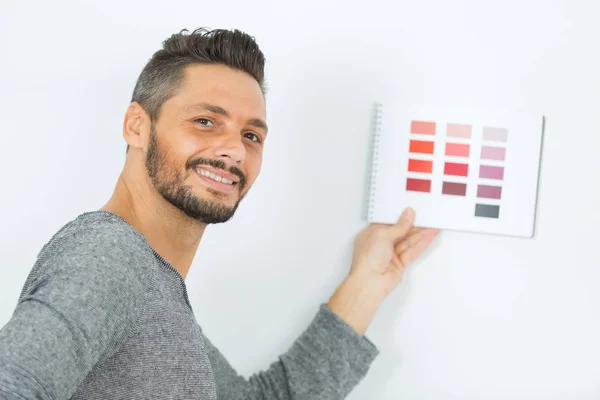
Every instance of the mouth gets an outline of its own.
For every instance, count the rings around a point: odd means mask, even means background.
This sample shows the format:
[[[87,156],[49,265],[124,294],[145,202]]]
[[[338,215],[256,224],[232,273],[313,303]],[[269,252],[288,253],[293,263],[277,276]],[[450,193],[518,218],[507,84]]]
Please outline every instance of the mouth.
[[[227,172],[203,165],[195,168],[195,171],[202,181],[210,187],[217,190],[222,191],[231,191],[236,189],[239,183],[239,179],[237,176],[229,174]]]

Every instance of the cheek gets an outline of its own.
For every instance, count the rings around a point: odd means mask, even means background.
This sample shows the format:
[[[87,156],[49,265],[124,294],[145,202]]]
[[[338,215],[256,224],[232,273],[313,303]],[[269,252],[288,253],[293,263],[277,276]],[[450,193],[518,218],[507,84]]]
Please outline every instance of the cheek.
[[[260,172],[262,164],[262,153],[249,155],[248,156],[245,163],[246,165],[247,178],[249,183],[253,183],[256,179]]]
[[[192,158],[200,156],[200,157],[211,158],[207,153],[211,148],[211,143],[209,140],[198,137],[194,137],[193,135],[182,135],[177,141],[173,141],[172,151],[184,165]]]
[[[210,142],[201,138],[190,135],[185,135],[177,144],[177,152],[182,155],[191,157],[195,154],[201,153],[210,147]]]

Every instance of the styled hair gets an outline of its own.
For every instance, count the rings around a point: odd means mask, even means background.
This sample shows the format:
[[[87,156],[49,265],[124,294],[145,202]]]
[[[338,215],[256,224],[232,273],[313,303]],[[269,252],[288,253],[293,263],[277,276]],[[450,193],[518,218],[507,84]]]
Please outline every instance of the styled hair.
[[[135,86],[131,101],[139,103],[149,115],[152,122],[158,120],[162,105],[169,99],[177,93],[183,78],[186,67],[193,64],[219,64],[248,73],[257,81],[264,95],[266,91],[264,79],[264,72],[265,58],[254,38],[239,30],[232,30],[199,28],[190,33],[186,28],[162,42],[162,49],[155,52],[142,71]]]

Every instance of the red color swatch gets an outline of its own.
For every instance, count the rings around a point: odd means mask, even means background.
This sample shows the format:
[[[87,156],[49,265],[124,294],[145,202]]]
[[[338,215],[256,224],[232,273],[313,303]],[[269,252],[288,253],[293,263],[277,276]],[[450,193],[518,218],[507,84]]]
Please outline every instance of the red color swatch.
[[[409,159],[408,170],[408,171],[413,172],[431,173],[432,171],[433,163],[434,162],[425,160]]]
[[[407,191],[430,192],[431,190],[431,181],[427,180],[408,178],[407,180],[406,189]]]
[[[452,163],[446,162],[444,168],[444,174],[447,175],[464,176],[464,177],[468,176],[468,164],[454,163]]]

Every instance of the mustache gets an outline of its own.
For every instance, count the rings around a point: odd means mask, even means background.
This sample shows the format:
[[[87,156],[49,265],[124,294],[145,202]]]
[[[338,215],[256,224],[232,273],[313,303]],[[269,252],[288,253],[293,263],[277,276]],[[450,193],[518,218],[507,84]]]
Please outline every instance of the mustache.
[[[245,174],[239,168],[234,166],[227,168],[227,164],[221,160],[217,160],[202,158],[196,158],[198,159],[189,160],[186,164],[186,169],[194,169],[200,165],[206,165],[210,166],[214,168],[223,170],[235,175],[239,178],[239,189],[241,190],[245,188],[247,181]]]

